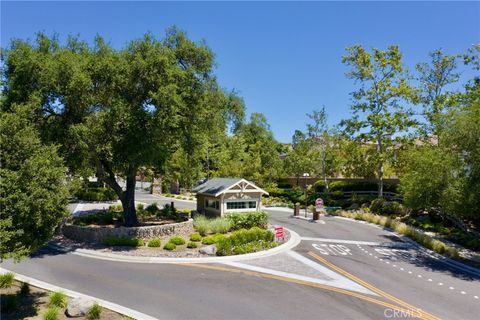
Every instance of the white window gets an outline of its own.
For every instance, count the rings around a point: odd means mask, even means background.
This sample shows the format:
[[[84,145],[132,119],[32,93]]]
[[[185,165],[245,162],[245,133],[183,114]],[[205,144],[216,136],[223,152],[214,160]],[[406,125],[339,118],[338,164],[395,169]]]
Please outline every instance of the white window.
[[[227,210],[242,209],[255,209],[256,207],[256,201],[235,201],[233,202],[227,202]]]

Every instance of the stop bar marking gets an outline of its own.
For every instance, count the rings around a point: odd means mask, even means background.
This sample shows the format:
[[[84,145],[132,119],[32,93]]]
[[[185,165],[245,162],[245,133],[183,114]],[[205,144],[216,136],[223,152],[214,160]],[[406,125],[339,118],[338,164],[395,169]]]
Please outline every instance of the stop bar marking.
[[[331,243],[351,244],[355,244],[371,246],[379,246],[384,245],[384,243],[378,242],[359,241],[351,240],[330,239],[325,238],[305,237],[301,237],[301,240],[311,241],[315,241]]]

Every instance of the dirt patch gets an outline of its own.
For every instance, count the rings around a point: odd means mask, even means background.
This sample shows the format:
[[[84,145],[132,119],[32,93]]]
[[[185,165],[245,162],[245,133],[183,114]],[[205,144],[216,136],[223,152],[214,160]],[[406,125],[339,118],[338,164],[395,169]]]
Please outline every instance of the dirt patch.
[[[0,289],[1,301],[1,320],[15,320],[22,319],[41,320],[46,310],[48,309],[49,297],[50,292],[30,285],[30,293],[27,295],[19,295],[21,283],[16,281],[10,288]],[[108,309],[102,308],[100,319],[105,319],[118,320],[125,319],[125,316]],[[16,296],[18,300],[17,307],[15,310],[7,310],[7,300],[15,298]],[[73,319],[66,316],[65,313],[66,308],[61,308],[58,313],[58,319]],[[85,317],[78,317],[74,319],[88,319]]]

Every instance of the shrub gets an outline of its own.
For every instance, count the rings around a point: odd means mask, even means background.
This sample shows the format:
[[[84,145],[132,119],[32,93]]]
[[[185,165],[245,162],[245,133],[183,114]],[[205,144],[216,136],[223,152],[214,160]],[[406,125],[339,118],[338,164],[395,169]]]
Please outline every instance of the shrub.
[[[148,247],[160,247],[161,245],[161,240],[159,239],[153,239],[148,242]]]
[[[1,311],[4,312],[11,312],[17,310],[19,306],[19,299],[18,295],[14,294],[3,295],[2,293],[1,298]]]
[[[196,242],[190,242],[187,244],[187,248],[197,248],[197,246]]]
[[[272,243],[274,239],[274,234],[270,231],[255,227],[254,227],[248,230],[242,229],[234,232],[233,234],[218,241],[217,246],[217,255],[223,256],[227,255],[248,253],[249,252],[253,252],[276,246],[276,244]]]
[[[100,319],[100,317],[102,310],[102,305],[101,307],[98,303],[94,303],[87,313],[87,319],[91,320]]]
[[[136,209],[140,211],[144,210],[144,204],[140,203],[138,203],[136,207]]]
[[[185,244],[185,241],[182,237],[176,236],[169,238],[169,242],[174,244],[177,245],[181,245]]]
[[[27,296],[30,292],[30,286],[28,282],[22,282],[20,290],[20,295],[25,296]]]
[[[15,279],[15,277],[13,273],[9,272],[10,273],[7,273],[0,275],[0,288],[9,288],[13,283]]]
[[[232,228],[233,224],[231,220],[227,218],[217,218],[210,221],[210,227],[209,225],[210,232],[215,233],[227,233]]]
[[[217,233],[217,234],[207,237],[203,238],[202,240],[202,244],[209,245],[214,244],[218,242],[226,237],[224,234]]]
[[[262,211],[258,212],[248,213],[232,213],[225,216],[231,221],[233,230],[244,229],[249,229],[255,227],[266,228],[268,223],[268,213]]]
[[[163,249],[171,251],[175,249],[176,247],[176,245],[174,243],[170,242],[169,242],[165,244],[163,248]]]
[[[155,215],[157,214],[159,210],[157,206],[156,202],[149,205],[145,208],[145,211],[149,213],[151,215]]]
[[[49,294],[49,304],[47,305],[61,308],[67,307],[68,299],[64,292],[53,292]]]
[[[46,320],[57,320],[58,318],[59,309],[58,308],[54,306],[50,306],[46,311],[43,316],[43,319]]]
[[[143,239],[135,238],[131,238],[124,236],[120,237],[110,236],[109,237],[105,237],[103,240],[103,244],[107,245],[108,246],[144,246],[144,241]]]
[[[198,233],[194,233],[190,235],[190,241],[198,242],[202,240],[202,236]]]
[[[201,215],[197,216],[196,216],[193,222],[193,225],[195,229],[201,236],[205,236],[208,233],[209,229],[209,221],[205,216]]]
[[[163,209],[158,211],[157,214],[158,217],[161,217],[171,219],[176,219],[177,217],[177,213],[175,208],[168,204],[165,204]]]
[[[372,212],[384,215],[401,215],[405,213],[405,211],[403,207],[400,203],[393,201],[387,201],[383,199],[379,198],[372,201],[370,208]]]

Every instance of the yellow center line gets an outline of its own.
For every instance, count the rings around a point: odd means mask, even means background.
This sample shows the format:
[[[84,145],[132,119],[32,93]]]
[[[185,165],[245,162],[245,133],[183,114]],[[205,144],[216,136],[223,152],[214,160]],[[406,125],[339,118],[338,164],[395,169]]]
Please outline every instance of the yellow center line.
[[[425,319],[438,320],[439,318],[429,313],[411,305],[406,302],[387,293],[378,288],[377,288],[361,279],[351,274],[330,262],[323,258],[312,252],[307,253],[317,260],[329,267],[342,274],[353,281],[354,281],[376,293],[386,298],[399,304],[403,307],[405,307],[422,315],[420,316]]]
[[[253,271],[238,269],[229,268],[218,266],[202,264],[195,264],[183,263],[179,265],[201,268],[227,272],[240,273],[252,276],[276,280],[308,286],[322,289],[346,295],[353,297],[379,305],[401,312],[404,314],[412,314],[411,310],[405,309],[396,305],[391,304],[387,302],[383,301],[361,294],[348,290],[311,282],[295,279],[264,273]]]

